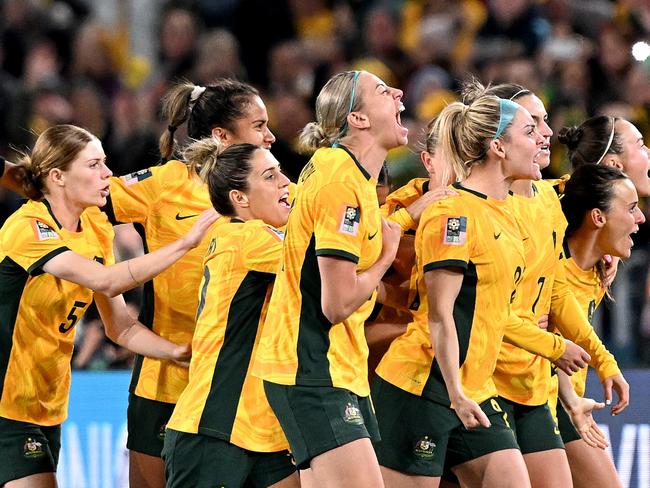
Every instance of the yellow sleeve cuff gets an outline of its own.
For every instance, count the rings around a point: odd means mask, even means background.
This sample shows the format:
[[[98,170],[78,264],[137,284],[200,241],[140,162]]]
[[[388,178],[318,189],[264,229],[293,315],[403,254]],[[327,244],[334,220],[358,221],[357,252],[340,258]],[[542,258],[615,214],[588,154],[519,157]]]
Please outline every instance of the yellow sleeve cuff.
[[[418,227],[416,223],[408,212],[407,208],[401,208],[388,217],[388,218],[393,221],[400,225],[403,233],[409,230],[414,230]]]

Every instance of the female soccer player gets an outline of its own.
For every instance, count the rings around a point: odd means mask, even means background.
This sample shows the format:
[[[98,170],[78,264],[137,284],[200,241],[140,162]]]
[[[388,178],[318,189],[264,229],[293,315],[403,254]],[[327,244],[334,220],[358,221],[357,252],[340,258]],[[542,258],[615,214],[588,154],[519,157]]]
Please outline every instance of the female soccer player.
[[[157,336],[127,314],[121,293],[152,278],[199,244],[205,232],[218,215],[213,210],[202,215],[188,234],[175,242],[152,253],[115,265],[112,250],[113,228],[97,207],[105,205],[109,192],[110,171],[105,164],[105,155],[99,140],[85,130],[71,125],[61,125],[47,129],[38,137],[33,150],[19,167],[19,175],[25,178],[23,193],[35,196],[10,217],[0,231],[0,293],[3,297],[0,316],[0,365],[2,390],[0,397],[0,485],[16,487],[56,487],[55,473],[60,447],[60,425],[66,418],[70,378],[70,363],[74,342],[75,326],[92,300],[96,302],[109,336],[118,343],[141,354],[171,360],[188,360],[189,347],[175,345]]]
[[[378,302],[372,315],[373,319],[365,322],[365,334],[369,349],[369,377],[372,378],[376,367],[392,341],[406,330],[406,326],[412,319],[411,312],[405,309],[416,306],[412,303],[416,298],[416,290],[408,288],[415,284],[411,277],[415,272],[414,264],[415,260],[414,236],[421,213],[429,204],[457,193],[447,185],[455,182],[455,178],[448,174],[447,167],[435,151],[435,137],[431,134],[435,119],[429,123],[420,154],[420,158],[428,174],[428,178],[416,178],[389,194],[381,205],[380,209],[383,216],[399,224],[403,232],[396,258],[382,282],[386,290],[378,294]]]
[[[568,147],[570,161],[577,169],[570,181],[578,177],[565,191],[571,189],[572,195],[562,206],[568,222],[566,253],[574,258],[566,261],[566,274],[585,315],[590,320],[596,307],[604,296],[607,286],[602,276],[602,255],[607,254],[629,258],[631,243],[630,232],[624,236],[625,226],[630,214],[637,226],[645,220],[636,203],[636,195],[649,195],[650,185],[647,172],[650,165],[649,152],[639,131],[627,121],[605,116],[598,116],[587,120],[581,126],[563,128],[560,132],[558,139]],[[590,486],[622,486],[611,458],[606,453],[583,442],[562,408],[558,405],[558,419],[561,433],[565,444],[574,484],[578,488]],[[586,376],[582,374],[573,380],[576,393],[581,397],[584,392]],[[604,171],[607,167],[630,171],[629,179]],[[619,414],[628,404],[618,402],[612,409],[612,414]],[[634,194],[622,192],[630,183],[636,188]],[[589,182],[601,185],[587,192],[584,186]],[[596,244],[590,247],[585,241],[585,236],[592,236]],[[597,214],[602,221],[589,223],[591,214]],[[621,210],[626,197],[630,201],[626,214]],[[597,260],[583,258],[591,252],[598,256]],[[599,170],[583,171],[592,166],[603,167]],[[579,198],[586,198],[580,207],[575,201]],[[595,253],[597,243],[602,254]],[[613,220],[622,219],[618,226]],[[606,249],[615,249],[611,253]]]
[[[491,379],[516,286],[524,266],[524,253],[520,230],[505,201],[512,181],[518,178],[534,178],[538,170],[535,160],[543,142],[529,113],[514,102],[493,97],[481,97],[468,106],[457,102],[446,107],[438,117],[435,131],[443,160],[452,162],[463,183],[454,185],[458,195],[435,203],[424,210],[416,236],[419,296],[429,305],[421,308],[405,334],[395,340],[380,364],[373,386],[373,395],[382,438],[376,447],[386,486],[438,486],[446,456],[461,482],[470,486],[529,486],[525,465],[513,435],[496,400],[496,389]]]
[[[168,120],[168,128],[161,136],[160,151],[167,163],[111,180],[111,194],[107,211],[113,222],[133,222],[141,235],[146,249],[154,250],[174,240],[188,229],[204,209],[212,208],[207,188],[198,175],[199,168],[174,159],[174,131],[186,122],[189,138],[198,139],[215,136],[225,145],[244,142],[269,148],[276,139],[269,129],[266,109],[256,89],[247,84],[232,80],[220,80],[203,88],[187,82],[177,86],[165,96],[163,111]],[[188,370],[172,362],[138,356],[134,367],[129,397],[127,446],[130,451],[130,485],[146,488],[164,488],[164,465],[160,457],[165,435],[165,426],[188,379]],[[202,271],[201,262],[208,245],[204,242],[167,271],[145,284],[140,318],[143,323],[162,336],[174,341],[190,342],[193,334]]]
[[[204,259],[197,322],[192,344],[193,350],[189,382],[179,399],[169,422],[163,453],[166,467],[167,487],[207,486],[299,487],[299,480],[290,456],[285,436],[264,395],[262,380],[248,374],[265,317],[270,293],[281,260],[283,235],[277,228],[285,226],[289,214],[288,191],[289,180],[281,173],[279,164],[268,150],[251,144],[236,144],[225,149],[214,139],[204,139],[193,144],[184,151],[185,161],[202,165],[202,176],[207,182],[212,203],[220,214],[231,219],[211,232],[209,249]]]
[[[364,338],[363,324],[373,307],[376,287],[395,257],[400,232],[398,224],[381,221],[375,185],[387,151],[406,143],[408,131],[400,123],[402,91],[388,86],[376,76],[366,71],[349,71],[333,76],[320,92],[316,104],[317,121],[305,126],[301,138],[305,147],[318,148],[300,176],[284,242],[282,268],[278,274],[254,365],[254,374],[263,378],[267,397],[282,426],[299,469],[310,468],[316,486],[383,486],[381,475],[369,437],[376,436],[376,423],[370,402],[367,374],[367,346]]]

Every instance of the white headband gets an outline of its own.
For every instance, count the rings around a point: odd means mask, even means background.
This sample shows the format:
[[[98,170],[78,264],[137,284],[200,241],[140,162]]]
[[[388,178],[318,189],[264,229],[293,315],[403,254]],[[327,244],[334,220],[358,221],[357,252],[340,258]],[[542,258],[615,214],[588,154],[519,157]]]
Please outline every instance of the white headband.
[[[611,147],[613,140],[615,132],[615,118],[611,117],[612,128],[611,131],[607,145],[604,152],[602,154],[595,164],[600,164],[603,159],[609,151]]]
[[[519,96],[522,94],[529,94],[531,93],[529,89],[523,88],[510,97],[509,100],[513,101]]]

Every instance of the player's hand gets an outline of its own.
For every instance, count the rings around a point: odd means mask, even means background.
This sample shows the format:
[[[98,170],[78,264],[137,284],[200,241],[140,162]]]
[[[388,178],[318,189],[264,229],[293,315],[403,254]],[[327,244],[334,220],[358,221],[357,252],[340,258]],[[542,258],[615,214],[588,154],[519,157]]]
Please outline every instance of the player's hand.
[[[191,343],[187,343],[183,344],[178,344],[174,349],[172,353],[172,360],[177,364],[184,367],[189,367],[192,352]]]
[[[619,262],[620,262],[620,258],[611,256],[606,254],[603,259],[605,262],[605,274],[603,284],[605,288],[609,287],[613,282],[616,276]]]
[[[612,388],[616,391],[618,397],[618,401],[611,409],[611,414],[614,416],[623,411],[629,404],[629,385],[621,373],[607,378],[602,382],[605,398],[605,404],[610,405],[612,401]]]
[[[565,339],[566,345],[566,349],[563,355],[558,359],[554,363],[556,366],[570,376],[574,373],[587,366],[591,358],[589,354],[581,347],[569,340]]]
[[[490,427],[490,422],[487,416],[476,402],[464,396],[453,399],[453,406],[456,414],[467,429],[473,429],[481,426],[486,427]]]
[[[210,227],[221,215],[213,208],[205,210],[201,213],[196,222],[186,235],[182,238],[186,246],[190,249],[194,248],[199,245],[199,244]]]
[[[549,316],[550,315],[546,314],[542,316],[541,316],[538,321],[538,326],[539,328],[544,330],[548,330],[549,322]]]
[[[456,191],[446,187],[437,187],[439,188],[432,189],[425,193],[413,203],[407,207],[407,210],[412,219],[417,223],[426,207],[432,203],[458,194]]]
[[[607,448],[608,446],[605,436],[598,426],[592,415],[592,411],[604,408],[605,404],[589,398],[582,398],[578,397],[573,405],[565,405],[567,411],[574,426],[580,434],[582,439],[591,447],[603,449]]]

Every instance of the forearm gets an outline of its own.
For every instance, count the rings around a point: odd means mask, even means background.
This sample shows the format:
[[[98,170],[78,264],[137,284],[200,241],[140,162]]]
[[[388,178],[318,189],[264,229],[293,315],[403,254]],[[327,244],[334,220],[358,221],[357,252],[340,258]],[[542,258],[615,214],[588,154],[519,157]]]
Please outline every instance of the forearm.
[[[145,356],[163,359],[173,359],[177,345],[159,336],[147,328],[129,313],[122,296],[112,298],[96,292],[95,301],[104,325],[106,334],[113,342],[134,352]]]
[[[459,345],[454,322],[453,317],[442,317],[438,318],[429,316],[429,324],[432,346],[435,355],[436,361],[439,366],[450,398],[453,404],[454,399],[464,395],[459,373]]]
[[[575,391],[573,385],[569,376],[558,368],[557,372],[558,378],[558,394],[559,398],[565,406],[569,409],[577,402],[580,398]]]
[[[559,300],[553,300],[551,304],[551,323],[563,336],[582,347],[591,357],[590,365],[596,369],[601,380],[621,373],[615,358],[606,348],[587,319],[572,293]]]
[[[175,352],[178,345],[154,333],[137,320],[133,319],[133,322],[119,333],[114,340],[117,344],[128,349],[133,352],[147,357],[170,360],[175,358]]]
[[[327,280],[327,284],[323,283],[321,304],[324,314],[332,324],[340,323],[361,307],[372,295],[393,260],[382,253],[379,259],[369,268],[363,272],[358,274],[354,274],[352,278],[343,283],[330,279]]]
[[[109,275],[109,287],[107,295],[112,296],[116,296],[126,291],[136,287],[152,279],[173,264],[188,252],[190,247],[182,238],[169,245],[152,252],[132,259],[115,264],[107,268]]]
[[[377,302],[390,307],[401,310],[408,310],[409,285],[408,281],[398,286],[387,283],[381,280],[377,288]]]

